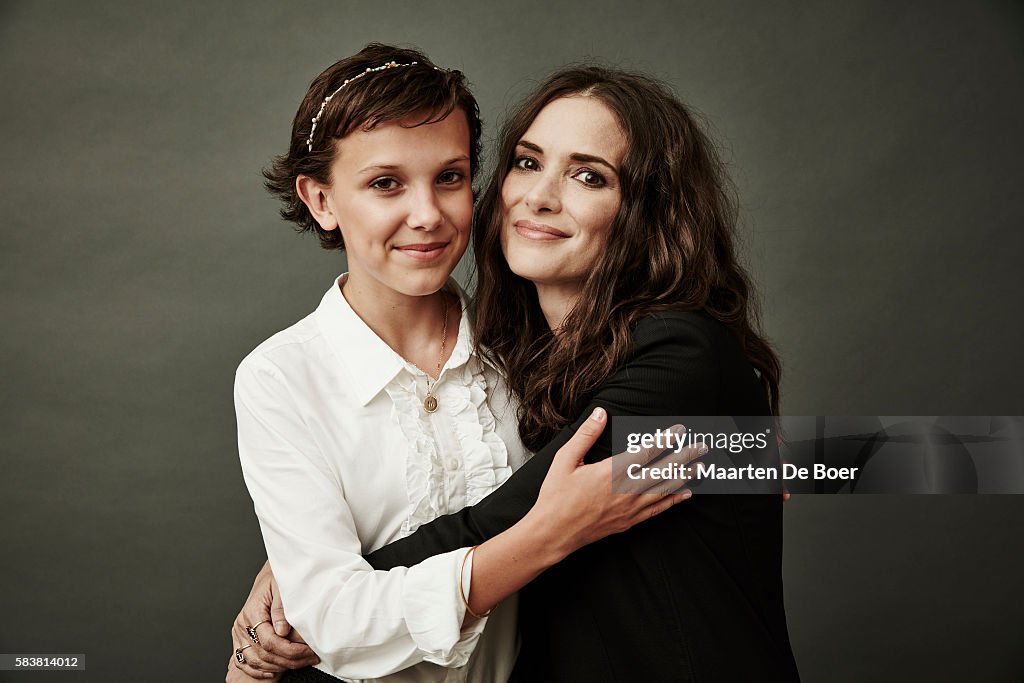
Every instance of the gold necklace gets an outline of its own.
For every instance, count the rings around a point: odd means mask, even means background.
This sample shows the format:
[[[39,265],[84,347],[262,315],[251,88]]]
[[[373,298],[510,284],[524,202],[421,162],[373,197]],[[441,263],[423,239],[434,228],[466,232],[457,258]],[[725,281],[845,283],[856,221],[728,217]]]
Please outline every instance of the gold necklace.
[[[443,303],[443,323],[441,348],[437,363],[436,370],[439,379],[446,346],[447,327],[448,317],[448,298],[442,291]],[[433,392],[433,388],[437,382],[432,382],[428,373],[427,378],[427,391],[423,403],[424,410],[428,413],[434,413],[438,406],[438,400],[436,396]]]

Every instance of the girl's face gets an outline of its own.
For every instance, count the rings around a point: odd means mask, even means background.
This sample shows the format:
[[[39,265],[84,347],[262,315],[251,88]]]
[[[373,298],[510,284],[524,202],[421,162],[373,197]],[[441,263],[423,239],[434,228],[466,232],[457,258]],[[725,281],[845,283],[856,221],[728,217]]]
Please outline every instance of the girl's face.
[[[387,290],[410,296],[425,296],[441,289],[466,249],[472,216],[473,199],[470,174],[470,135],[465,113],[458,109],[437,123],[410,127],[422,118],[381,123],[371,130],[357,130],[340,140],[331,171],[331,186],[321,186],[308,178],[300,177],[300,196],[306,198],[301,183],[307,183],[310,208],[324,230],[341,229],[349,266],[349,282],[369,291],[387,295]]]
[[[502,185],[503,221],[501,237],[502,249],[512,272],[541,286],[556,287],[569,294],[578,294],[584,280],[598,259],[621,201],[619,171],[627,148],[626,138],[613,112],[596,97],[571,96],[552,101],[542,109],[518,143],[513,164]]]

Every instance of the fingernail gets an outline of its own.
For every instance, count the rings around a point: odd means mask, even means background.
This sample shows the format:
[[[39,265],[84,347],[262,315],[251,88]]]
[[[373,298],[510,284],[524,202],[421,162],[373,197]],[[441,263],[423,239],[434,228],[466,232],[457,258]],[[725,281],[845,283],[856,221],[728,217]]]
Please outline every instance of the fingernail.
[[[701,443],[698,447],[697,451],[699,455],[704,455],[708,452],[708,448],[705,443]]]
[[[597,406],[591,415],[591,419],[597,422],[604,422],[606,414],[603,408]]]
[[[284,636],[287,634],[288,630],[285,622],[275,622],[274,627],[275,633],[280,636]]]
[[[683,499],[684,500],[689,499],[693,494],[692,490],[687,489],[682,492],[681,495]]]

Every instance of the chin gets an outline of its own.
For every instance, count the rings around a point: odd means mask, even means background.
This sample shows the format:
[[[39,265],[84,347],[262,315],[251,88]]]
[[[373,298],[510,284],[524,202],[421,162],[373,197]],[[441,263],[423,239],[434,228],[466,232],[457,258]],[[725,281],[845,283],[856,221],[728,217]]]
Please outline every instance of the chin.
[[[557,263],[548,263],[548,259],[532,257],[521,252],[512,251],[506,255],[506,260],[512,273],[534,283],[546,281],[557,272]]]
[[[445,285],[449,278],[453,268],[437,267],[439,268],[423,269],[410,273],[402,277],[397,290],[408,296],[426,296],[436,293]]]

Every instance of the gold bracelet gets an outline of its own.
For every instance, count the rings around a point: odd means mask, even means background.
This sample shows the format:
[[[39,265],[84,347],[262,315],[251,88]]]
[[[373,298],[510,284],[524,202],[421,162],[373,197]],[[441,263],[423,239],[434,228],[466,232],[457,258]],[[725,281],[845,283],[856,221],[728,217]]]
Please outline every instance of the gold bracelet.
[[[467,612],[475,618],[480,619],[487,617],[493,612],[493,607],[482,614],[478,614],[472,610],[464,591],[463,584],[463,577],[466,563],[470,555],[473,554],[478,546],[474,546],[468,549],[460,563],[459,579],[458,583],[460,596]]]

